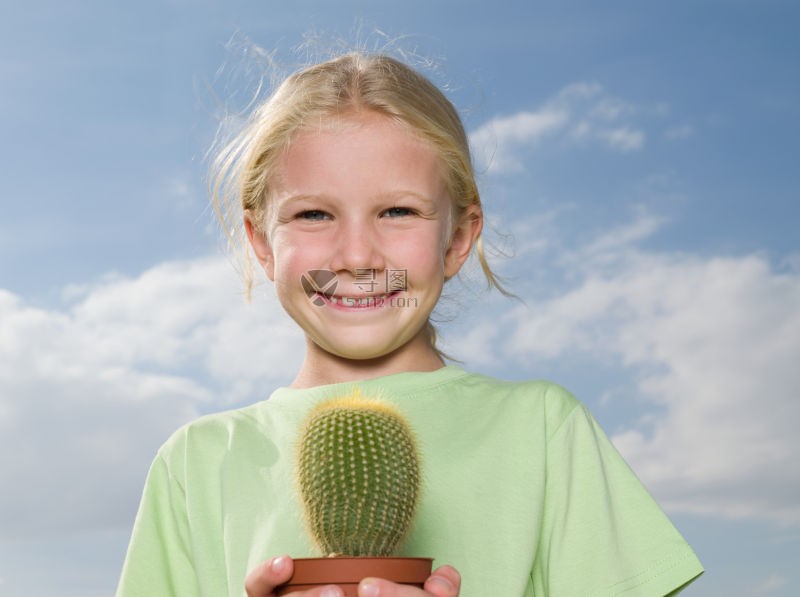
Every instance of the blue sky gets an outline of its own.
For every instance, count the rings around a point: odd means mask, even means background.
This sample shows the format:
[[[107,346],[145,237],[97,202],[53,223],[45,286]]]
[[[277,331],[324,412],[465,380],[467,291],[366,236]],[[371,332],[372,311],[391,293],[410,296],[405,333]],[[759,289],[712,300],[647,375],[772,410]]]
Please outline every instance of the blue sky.
[[[488,239],[515,256],[494,261],[524,303],[485,293],[473,269],[451,287],[438,312],[445,344],[471,369],[508,378],[548,377],[566,385],[586,403],[697,551],[709,571],[687,595],[786,596],[800,594],[800,471],[796,425],[800,417],[800,272],[798,172],[800,103],[796,4],[778,1],[632,2],[294,2],[172,2],[3,3],[0,27],[0,160],[3,170],[0,228],[0,442],[3,491],[0,497],[0,594],[109,595],[115,585],[147,466],[157,447],[177,426],[198,415],[263,399],[298,366],[303,343],[264,285],[248,307],[207,207],[206,156],[217,129],[221,101],[241,108],[259,67],[242,52],[259,45],[288,68],[300,59],[293,49],[311,32],[373,46],[386,42],[438,63],[429,73],[461,109],[475,149],[485,207],[495,230]]]

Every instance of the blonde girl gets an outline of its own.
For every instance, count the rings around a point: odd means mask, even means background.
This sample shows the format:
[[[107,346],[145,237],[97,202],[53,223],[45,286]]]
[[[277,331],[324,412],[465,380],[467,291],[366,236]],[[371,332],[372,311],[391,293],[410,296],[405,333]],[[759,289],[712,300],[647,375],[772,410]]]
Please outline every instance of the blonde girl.
[[[304,360],[291,386],[275,389],[267,400],[239,410],[204,417],[179,430],[159,451],[149,473],[117,595],[195,595],[267,597],[292,574],[292,558],[311,555],[293,487],[292,467],[297,428],[318,401],[356,386],[363,394],[380,393],[406,413],[423,446],[425,486],[415,526],[404,548],[406,555],[434,555],[441,563],[421,590],[380,579],[365,579],[359,588],[360,597],[560,595],[666,595],[677,591],[703,571],[694,554],[615,451],[586,409],[563,388],[545,381],[510,383],[471,373],[443,361],[429,317],[446,283],[475,251],[490,284],[497,283],[481,251],[482,208],[471,163],[468,140],[455,108],[431,82],[406,65],[388,56],[353,53],[306,68],[288,77],[253,115],[244,132],[222,152],[217,163],[216,197],[232,238],[249,247],[259,267],[272,282],[281,305],[301,328],[307,341]],[[333,597],[343,593],[331,585],[302,595]],[[253,330],[269,343],[270,330]]]

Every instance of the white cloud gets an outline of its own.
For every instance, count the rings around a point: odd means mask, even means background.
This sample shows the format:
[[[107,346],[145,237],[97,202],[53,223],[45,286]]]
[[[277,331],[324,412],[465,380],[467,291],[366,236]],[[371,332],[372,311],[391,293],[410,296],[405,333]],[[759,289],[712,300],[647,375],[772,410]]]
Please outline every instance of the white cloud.
[[[772,594],[786,586],[788,580],[784,577],[780,575],[772,575],[753,588],[750,594],[754,596],[760,596]]]
[[[272,298],[259,296],[248,306],[239,293],[239,283],[225,259],[202,259],[161,264],[134,278],[109,277],[93,285],[66,289],[69,303],[58,309],[36,308],[7,291],[0,291],[0,453],[7,455],[0,463],[5,490],[0,495],[0,537],[29,536],[130,524],[147,467],[158,445],[178,426],[205,411],[226,408],[237,401],[262,399],[295,368],[302,352],[302,339]]]
[[[539,107],[507,116],[496,117],[481,126],[469,136],[480,169],[495,173],[504,172],[515,172],[523,170],[527,150],[537,146],[545,139],[570,144],[598,143],[612,150],[623,152],[639,151],[645,146],[646,133],[634,122],[643,110],[633,104],[612,96],[596,83],[575,83],[565,87]]]
[[[567,285],[549,297],[536,288],[513,288],[528,299],[529,305],[510,308],[506,317],[491,316],[496,325],[490,332],[453,339],[456,346],[485,346],[494,339],[493,349],[514,362],[557,358],[562,365],[572,356],[587,352],[602,363],[615,359],[619,372],[651,406],[641,420],[625,428],[611,429],[613,440],[659,500],[670,510],[733,518],[768,519],[787,525],[800,525],[800,467],[800,444],[795,427],[800,417],[800,276],[796,271],[777,272],[763,255],[705,258],[674,253],[655,253],[636,248],[636,243],[658,228],[660,219],[644,214],[629,226],[615,230],[560,258],[559,264],[567,270]]]
[[[604,266],[619,269],[621,263],[626,262],[631,258],[636,258],[641,254],[630,250],[631,246],[649,237],[665,224],[666,219],[641,209],[633,222],[613,228],[596,238],[590,239],[582,246],[569,253],[562,254],[560,260],[568,267],[592,273]]]
[[[691,125],[685,124],[668,128],[664,134],[665,138],[669,140],[681,140],[689,138],[694,135],[694,129]]]
[[[644,146],[645,136],[644,132],[640,130],[635,130],[626,126],[597,132],[599,137],[607,140],[609,147],[625,152],[640,150]]]
[[[549,107],[545,107],[535,112],[522,112],[509,116],[496,118],[483,125],[469,137],[480,162],[487,164],[490,171],[519,171],[523,169],[523,164],[514,154],[514,148],[518,146],[533,146],[544,137],[564,127],[570,117],[566,111]]]

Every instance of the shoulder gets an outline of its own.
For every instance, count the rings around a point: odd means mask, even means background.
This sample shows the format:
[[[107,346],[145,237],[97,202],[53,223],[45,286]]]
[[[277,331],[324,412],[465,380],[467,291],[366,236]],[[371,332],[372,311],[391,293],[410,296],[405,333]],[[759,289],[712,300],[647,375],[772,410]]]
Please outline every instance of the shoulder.
[[[178,428],[166,442],[165,446],[186,441],[195,436],[210,437],[220,437],[229,435],[232,431],[238,428],[257,425],[258,421],[257,413],[267,402],[240,408],[203,415]]]
[[[555,432],[572,414],[584,410],[582,404],[568,389],[557,383],[547,380],[505,380],[482,374],[466,373],[453,380],[451,384],[441,390],[454,393],[475,403],[500,408],[509,413],[526,418],[534,416],[540,419],[551,432]]]
[[[262,434],[263,424],[259,412],[265,409],[265,402],[241,408],[204,415],[178,428],[159,448],[157,458],[162,460],[172,472],[181,471],[188,460],[212,460],[226,451],[234,440],[254,434]]]
[[[579,404],[577,398],[567,389],[561,385],[552,381],[544,379],[524,380],[505,380],[478,373],[467,373],[456,380],[465,386],[471,387],[480,392],[485,392],[488,396],[500,398],[510,398],[528,401],[543,401],[554,408],[562,408],[569,411]]]

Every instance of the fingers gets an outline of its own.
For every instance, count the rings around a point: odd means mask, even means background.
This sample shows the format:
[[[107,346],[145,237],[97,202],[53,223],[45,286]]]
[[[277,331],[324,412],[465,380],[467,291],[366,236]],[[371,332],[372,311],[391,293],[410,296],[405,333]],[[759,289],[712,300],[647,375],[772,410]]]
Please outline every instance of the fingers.
[[[289,580],[293,572],[293,561],[287,556],[279,556],[266,561],[254,568],[247,576],[245,582],[245,587],[248,597],[272,597],[275,587]]]
[[[424,595],[431,595],[435,597],[458,597],[460,589],[461,579],[459,574],[453,567],[445,565],[437,568],[425,582],[423,591],[413,587],[400,585],[382,579],[366,578],[359,584],[358,593],[359,597],[420,597]],[[248,597],[275,597],[274,589],[289,580],[293,572],[293,560],[287,556],[279,556],[260,564],[249,573],[245,581],[245,587]],[[329,586],[302,593],[305,597],[342,597],[343,593],[340,587]],[[290,594],[300,596],[298,592]]]
[[[458,597],[461,581],[459,573],[452,566],[443,566],[436,569],[426,581],[424,587],[424,591],[410,586],[400,585],[381,579],[369,578],[362,580],[357,591],[359,597],[421,597],[425,595],[431,595],[435,597]]]
[[[445,565],[434,570],[432,574],[426,581],[424,586],[425,590],[437,597],[457,597],[459,594],[461,582],[460,574],[451,566]]]
[[[266,561],[260,564],[249,573],[245,581],[245,587],[248,597],[274,597],[276,587],[288,581],[292,577],[294,565],[292,559],[287,556],[279,556]],[[328,586],[301,593],[291,593],[289,597],[301,597],[343,597],[343,592],[340,587],[332,586]]]

